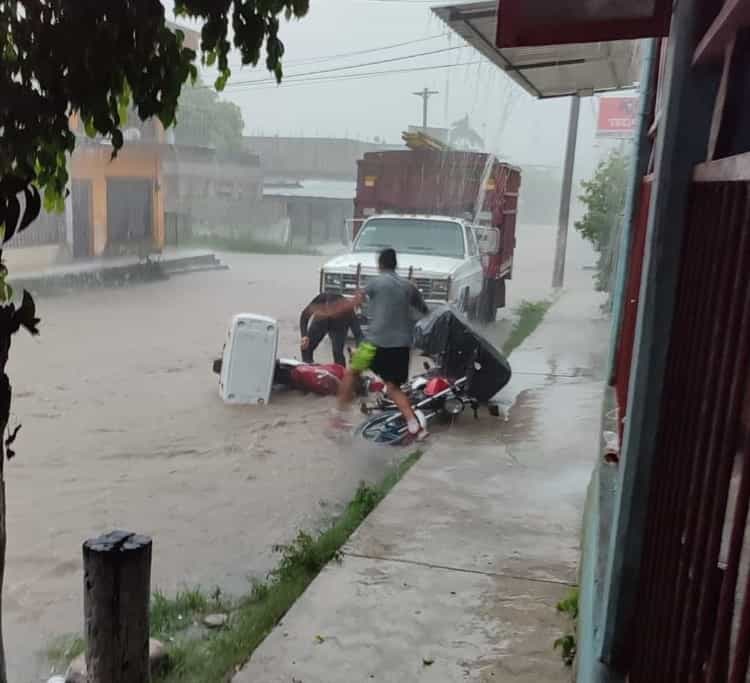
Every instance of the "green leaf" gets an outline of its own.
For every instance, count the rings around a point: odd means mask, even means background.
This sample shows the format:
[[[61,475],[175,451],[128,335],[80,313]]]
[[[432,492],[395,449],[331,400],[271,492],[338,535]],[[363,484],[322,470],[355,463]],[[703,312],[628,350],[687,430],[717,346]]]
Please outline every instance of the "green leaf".
[[[120,121],[120,126],[124,126],[128,122],[129,111],[131,100],[131,91],[129,86],[126,81],[123,91],[118,98],[118,114]]]
[[[12,286],[5,281],[5,275],[0,280],[0,302],[6,303],[12,300],[13,296],[13,290]]]
[[[45,190],[44,197],[44,210],[49,213],[54,213],[57,201],[55,192],[52,188],[48,186]]]
[[[92,116],[84,121],[84,127],[86,135],[90,138],[95,138],[97,134],[97,130]]]
[[[215,89],[220,92],[223,91],[226,85],[231,74],[232,73],[228,70],[219,75],[215,81]]]

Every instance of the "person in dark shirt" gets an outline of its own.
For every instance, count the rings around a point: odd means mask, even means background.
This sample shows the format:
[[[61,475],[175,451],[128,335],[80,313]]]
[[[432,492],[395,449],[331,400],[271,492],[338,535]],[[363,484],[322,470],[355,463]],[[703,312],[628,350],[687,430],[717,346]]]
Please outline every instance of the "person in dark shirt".
[[[350,329],[358,345],[362,341],[363,337],[361,328],[354,312],[338,318],[326,318],[314,315],[315,307],[325,306],[342,301],[344,297],[338,294],[325,292],[316,296],[303,310],[300,317],[300,327],[302,360],[306,363],[314,363],[313,354],[320,343],[327,334],[330,338],[332,345],[334,362],[342,366],[346,366],[344,351],[348,330]]]

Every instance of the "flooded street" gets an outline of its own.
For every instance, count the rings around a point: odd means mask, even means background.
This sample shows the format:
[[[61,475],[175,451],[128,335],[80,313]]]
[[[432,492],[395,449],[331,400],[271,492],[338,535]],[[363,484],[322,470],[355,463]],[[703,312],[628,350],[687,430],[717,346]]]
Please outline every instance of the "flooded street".
[[[36,654],[53,636],[81,630],[82,606],[80,547],[84,539],[115,527],[152,535],[154,540],[153,587],[169,592],[183,586],[219,587],[232,593],[246,589],[248,577],[262,577],[275,563],[271,545],[289,540],[299,527],[314,528],[349,500],[361,479],[378,479],[394,457],[391,451],[330,442],[323,433],[332,400],[292,393],[277,394],[266,408],[226,407],[220,400],[210,362],[220,351],[229,317],[239,311],[271,315],[280,320],[280,355],[297,354],[299,311],[317,291],[322,256],[273,256],[233,254],[222,256],[231,270],[178,276],[161,283],[77,293],[38,301],[42,335],[36,340],[19,333],[14,344],[10,372],[15,389],[14,415],[23,425],[17,444],[17,456],[7,468],[9,542],[4,614],[11,681],[38,681],[48,672]],[[514,276],[508,292],[511,305],[548,295],[554,243],[553,227],[520,227]],[[581,267],[593,264],[593,256],[574,234],[569,239],[568,279],[582,283],[592,275]],[[506,310],[491,336],[499,340],[509,325]],[[326,341],[316,357],[327,361],[331,352]],[[472,438],[456,429],[454,435],[469,444]]]

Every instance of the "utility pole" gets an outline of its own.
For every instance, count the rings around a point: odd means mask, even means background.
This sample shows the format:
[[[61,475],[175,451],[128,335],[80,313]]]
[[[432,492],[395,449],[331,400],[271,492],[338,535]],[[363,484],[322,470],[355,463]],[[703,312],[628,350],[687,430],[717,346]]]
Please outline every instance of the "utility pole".
[[[425,87],[422,91],[417,91],[412,94],[419,97],[423,99],[423,107],[422,126],[423,130],[427,128],[427,119],[428,101],[430,96],[434,95],[439,94],[439,91],[432,91]]]
[[[564,280],[565,262],[573,174],[576,148],[580,106],[580,95],[574,95],[571,100],[562,185],[560,203],[552,285],[554,289],[562,288]]]

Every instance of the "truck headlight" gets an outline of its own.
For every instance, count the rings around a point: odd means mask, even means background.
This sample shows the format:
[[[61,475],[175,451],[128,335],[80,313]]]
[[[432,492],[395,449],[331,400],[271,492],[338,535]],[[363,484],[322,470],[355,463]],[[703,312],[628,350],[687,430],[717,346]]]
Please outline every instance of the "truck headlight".
[[[431,292],[433,297],[438,298],[448,298],[449,287],[450,283],[448,279],[437,279],[431,281]]]
[[[340,274],[332,273],[324,273],[324,285],[325,289],[342,289],[343,279]]]

